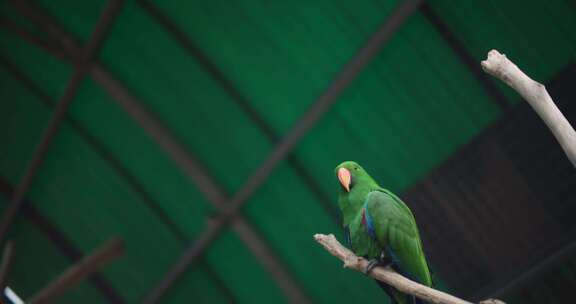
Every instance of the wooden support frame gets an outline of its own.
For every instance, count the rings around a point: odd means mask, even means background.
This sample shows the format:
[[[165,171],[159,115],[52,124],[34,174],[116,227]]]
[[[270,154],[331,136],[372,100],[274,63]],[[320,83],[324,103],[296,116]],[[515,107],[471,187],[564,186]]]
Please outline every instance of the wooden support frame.
[[[14,219],[22,205],[24,196],[25,196],[32,184],[33,180],[42,164],[52,141],[55,137],[68,109],[74,98],[81,82],[88,69],[90,60],[95,56],[104,40],[109,29],[121,7],[123,1],[117,0],[110,0],[104,9],[87,45],[82,50],[77,53],[78,59],[75,70],[69,81],[65,91],[58,103],[47,126],[44,130],[40,141],[33,154],[32,158],[28,164],[21,180],[17,187],[15,192],[12,197],[9,205],[0,220],[0,241],[4,239]],[[25,10],[28,5],[25,1],[12,1],[12,3],[18,10]],[[32,13],[30,18],[36,18]]]

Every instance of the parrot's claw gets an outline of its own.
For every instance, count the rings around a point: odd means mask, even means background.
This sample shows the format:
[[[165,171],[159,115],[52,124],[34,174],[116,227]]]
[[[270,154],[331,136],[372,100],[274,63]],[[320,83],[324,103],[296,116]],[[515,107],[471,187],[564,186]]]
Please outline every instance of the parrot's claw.
[[[376,267],[379,263],[379,260],[375,259],[373,259],[369,261],[368,264],[364,270],[364,274],[368,275],[372,269]]]
[[[364,274],[368,275],[376,266],[386,267],[392,264],[392,261],[387,257],[380,256],[378,259],[373,259],[369,260],[368,264],[365,269],[364,272]]]

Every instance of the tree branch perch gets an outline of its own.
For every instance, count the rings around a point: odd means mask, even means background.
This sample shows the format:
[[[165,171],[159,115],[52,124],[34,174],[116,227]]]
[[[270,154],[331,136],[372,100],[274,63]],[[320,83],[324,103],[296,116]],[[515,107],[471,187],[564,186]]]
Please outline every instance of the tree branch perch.
[[[482,69],[489,74],[501,80],[511,87],[525,99],[546,124],[553,134],[563,149],[571,163],[576,167],[576,133],[568,121],[556,106],[554,102],[548,93],[544,85],[535,81],[529,77],[504,55],[495,50],[491,50],[488,54],[487,59],[481,62]]]
[[[451,295],[417,283],[406,278],[388,267],[375,267],[368,275],[375,279],[383,282],[405,293],[413,295],[423,300],[431,303],[444,304],[472,304],[472,303],[458,298]],[[344,262],[344,268],[350,268],[362,272],[366,267],[368,263],[366,259],[357,256],[351,251],[339,243],[333,234],[326,235],[320,234],[315,234],[314,238],[319,243],[330,253]],[[480,302],[482,304],[504,304],[502,301],[491,299]]]

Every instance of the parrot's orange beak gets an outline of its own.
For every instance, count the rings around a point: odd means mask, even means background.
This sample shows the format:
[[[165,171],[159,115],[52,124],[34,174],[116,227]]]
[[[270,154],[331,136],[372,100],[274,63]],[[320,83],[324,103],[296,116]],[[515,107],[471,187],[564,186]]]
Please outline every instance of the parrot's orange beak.
[[[347,192],[350,192],[351,176],[351,174],[349,170],[345,168],[339,168],[337,173],[339,181],[340,181],[341,185],[345,188]]]

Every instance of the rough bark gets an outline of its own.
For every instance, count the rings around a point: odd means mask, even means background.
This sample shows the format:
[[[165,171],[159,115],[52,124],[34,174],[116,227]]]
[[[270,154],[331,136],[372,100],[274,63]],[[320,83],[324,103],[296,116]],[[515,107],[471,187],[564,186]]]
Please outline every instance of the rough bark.
[[[472,304],[472,303],[461,299],[441,291],[439,291],[410,280],[394,271],[388,267],[376,267],[367,275],[375,279],[383,282],[405,293],[413,295],[430,303],[447,304]],[[317,234],[313,238],[319,243],[330,253],[344,262],[343,267],[352,269],[363,272],[369,262],[365,259],[357,256],[351,251],[339,243],[337,239],[331,234],[329,235]],[[483,304],[505,304],[501,301],[493,299],[488,299],[479,303]]]
[[[482,61],[481,65],[484,71],[506,83],[524,98],[541,118],[551,131],[574,166],[576,166],[576,133],[568,121],[557,107],[545,88],[545,86],[529,77],[504,55],[495,50],[491,50],[488,54],[487,59]]]

